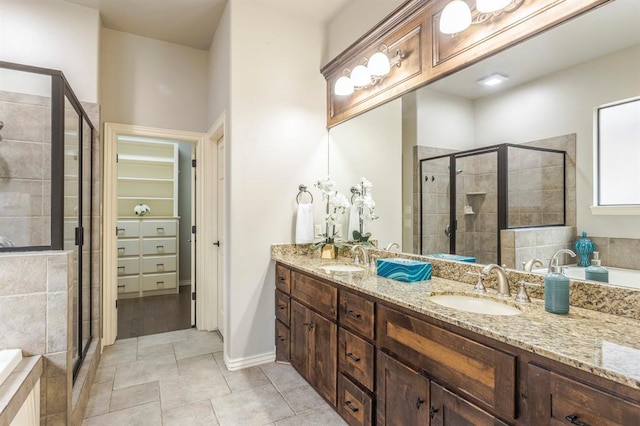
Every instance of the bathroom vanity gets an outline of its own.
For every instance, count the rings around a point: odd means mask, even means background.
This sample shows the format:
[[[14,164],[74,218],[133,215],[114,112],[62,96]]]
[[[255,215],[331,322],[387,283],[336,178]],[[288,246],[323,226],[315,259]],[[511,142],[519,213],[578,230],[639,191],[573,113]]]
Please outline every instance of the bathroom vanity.
[[[545,313],[542,301],[534,299],[530,304],[518,305],[511,301],[502,301],[518,308],[521,314],[506,316],[476,314],[434,304],[428,297],[438,294],[472,294],[473,285],[436,276],[431,280],[411,284],[385,279],[368,270],[360,272],[330,272],[320,267],[327,263],[314,256],[274,250],[271,255],[276,262],[276,350],[278,360],[288,360],[296,369],[351,425],[502,424],[532,425],[549,424],[595,425],[600,424],[632,425],[640,422],[640,333],[637,320],[574,307],[567,316]],[[487,297],[495,296],[495,290],[489,290]]]

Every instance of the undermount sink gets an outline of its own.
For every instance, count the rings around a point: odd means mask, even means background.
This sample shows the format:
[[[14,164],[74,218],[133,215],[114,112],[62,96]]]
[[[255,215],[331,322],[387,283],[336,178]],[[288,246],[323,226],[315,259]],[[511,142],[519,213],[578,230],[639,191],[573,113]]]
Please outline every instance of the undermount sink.
[[[437,295],[429,297],[429,300],[437,304],[447,307],[473,313],[492,315],[500,315],[504,316],[509,315],[518,315],[522,313],[518,308],[496,301],[488,299],[461,295]]]
[[[364,270],[363,268],[355,265],[339,264],[332,264],[328,265],[324,265],[320,268],[331,272],[359,272]]]

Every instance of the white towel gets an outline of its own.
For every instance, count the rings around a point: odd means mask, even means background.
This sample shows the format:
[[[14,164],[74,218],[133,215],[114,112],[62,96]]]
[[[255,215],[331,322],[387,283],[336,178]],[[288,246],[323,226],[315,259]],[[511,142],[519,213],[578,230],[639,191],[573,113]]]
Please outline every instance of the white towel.
[[[354,230],[359,231],[360,229],[359,218],[360,220],[359,212],[359,208],[353,205],[350,208],[348,229],[347,240],[352,242],[354,238],[353,233]]]
[[[296,221],[296,228],[295,243],[298,244],[310,243],[314,240],[313,217],[313,211],[312,204],[298,204],[298,207]]]

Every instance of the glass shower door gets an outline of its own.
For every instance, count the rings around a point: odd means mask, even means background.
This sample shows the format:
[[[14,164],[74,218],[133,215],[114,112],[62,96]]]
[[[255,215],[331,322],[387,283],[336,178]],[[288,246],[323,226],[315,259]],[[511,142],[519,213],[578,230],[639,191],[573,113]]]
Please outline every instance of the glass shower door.
[[[450,193],[451,189],[449,168],[450,162],[449,156],[422,160],[420,164],[421,171],[420,198],[421,229],[420,254],[429,254],[450,253],[451,239],[453,228],[450,218]]]

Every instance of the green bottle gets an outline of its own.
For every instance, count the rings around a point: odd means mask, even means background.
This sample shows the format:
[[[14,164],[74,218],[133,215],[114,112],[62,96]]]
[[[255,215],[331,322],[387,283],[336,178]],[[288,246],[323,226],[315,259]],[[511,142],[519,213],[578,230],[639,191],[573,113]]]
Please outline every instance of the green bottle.
[[[588,266],[585,270],[585,278],[588,280],[601,281],[599,282],[609,283],[608,274],[609,274],[608,270],[601,266],[601,261],[599,258],[599,252],[594,250],[593,254],[593,258],[591,261],[591,266]]]

